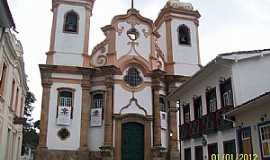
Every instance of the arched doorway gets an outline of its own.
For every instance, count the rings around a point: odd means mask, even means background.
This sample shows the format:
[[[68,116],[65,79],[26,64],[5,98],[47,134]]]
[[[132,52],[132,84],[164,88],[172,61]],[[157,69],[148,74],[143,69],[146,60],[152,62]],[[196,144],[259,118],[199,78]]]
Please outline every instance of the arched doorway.
[[[122,156],[122,160],[143,160],[144,158],[144,144],[145,146],[144,137],[145,133],[144,132],[144,125],[134,122],[130,122],[122,124],[122,138],[121,142],[122,142],[121,148]]]

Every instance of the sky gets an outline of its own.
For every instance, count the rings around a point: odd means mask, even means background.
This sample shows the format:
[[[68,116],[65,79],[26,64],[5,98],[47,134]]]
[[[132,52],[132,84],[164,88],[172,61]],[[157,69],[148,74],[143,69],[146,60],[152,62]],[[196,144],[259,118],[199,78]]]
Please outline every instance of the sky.
[[[203,66],[205,65],[219,54],[236,51],[240,51],[261,49],[270,48],[270,0],[187,0],[184,2],[189,2],[193,4],[194,8],[198,10],[202,16],[200,19],[199,32],[200,52]],[[24,49],[24,55],[25,67],[30,91],[33,92],[37,100],[34,106],[33,116],[34,120],[38,120],[40,116],[41,101],[42,89],[40,79],[40,74],[38,64],[42,64],[46,63],[46,57],[45,53],[49,50],[50,33],[52,21],[51,0],[8,0],[11,11],[16,24],[17,31],[20,32],[15,36],[22,42]],[[104,39],[104,35],[100,28],[109,24],[115,15],[124,14],[130,8],[131,4],[130,0],[96,0],[91,18],[90,41],[90,54],[93,47]],[[142,15],[155,21],[161,8],[163,8],[167,0],[134,0],[135,8],[139,10]]]

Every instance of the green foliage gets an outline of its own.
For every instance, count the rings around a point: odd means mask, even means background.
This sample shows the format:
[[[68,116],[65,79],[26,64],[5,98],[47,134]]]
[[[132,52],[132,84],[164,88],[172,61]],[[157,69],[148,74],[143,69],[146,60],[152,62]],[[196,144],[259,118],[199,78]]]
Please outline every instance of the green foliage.
[[[39,121],[33,122],[33,118],[31,116],[32,112],[34,108],[33,104],[36,100],[35,96],[30,92],[28,92],[26,96],[25,103],[24,113],[24,117],[27,119],[25,123],[23,125],[23,135],[22,150],[22,154],[26,153],[28,148],[34,149],[37,147],[38,143],[39,136],[37,132],[37,128],[39,131]]]

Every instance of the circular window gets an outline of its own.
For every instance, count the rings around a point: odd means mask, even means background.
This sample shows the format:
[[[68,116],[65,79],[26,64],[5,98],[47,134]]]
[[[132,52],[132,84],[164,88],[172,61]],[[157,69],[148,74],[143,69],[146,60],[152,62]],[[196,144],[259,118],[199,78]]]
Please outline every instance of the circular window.
[[[139,35],[139,33],[136,28],[133,27],[131,28],[127,31],[127,36],[128,36],[130,40],[135,41],[138,39]]]
[[[69,130],[65,128],[61,128],[58,132],[58,134],[57,134],[60,139],[63,140],[67,139],[70,135],[70,134]]]
[[[140,73],[136,68],[132,67],[133,68],[129,68],[127,72],[127,74],[124,78],[124,81],[128,84],[133,87],[135,87],[141,84],[143,80],[141,76],[140,77]]]

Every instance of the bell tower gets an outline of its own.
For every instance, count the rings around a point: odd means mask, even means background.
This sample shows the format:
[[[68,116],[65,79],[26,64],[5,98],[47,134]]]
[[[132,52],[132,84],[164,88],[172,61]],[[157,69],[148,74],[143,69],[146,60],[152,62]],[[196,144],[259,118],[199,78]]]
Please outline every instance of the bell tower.
[[[190,77],[200,69],[199,39],[198,28],[200,15],[198,11],[193,8],[192,4],[188,3],[181,2],[178,0],[168,0],[165,6],[161,11],[155,23],[157,31],[160,35],[159,41],[159,45],[164,53],[166,61],[165,68],[167,74],[172,75],[177,75],[188,76]]]
[[[93,4],[94,6],[94,0],[52,0],[52,5],[53,19],[51,31],[51,35],[49,52],[47,52],[47,64],[54,65],[63,65],[84,67],[88,67],[90,58],[88,54],[89,42],[90,18],[92,14]]]

